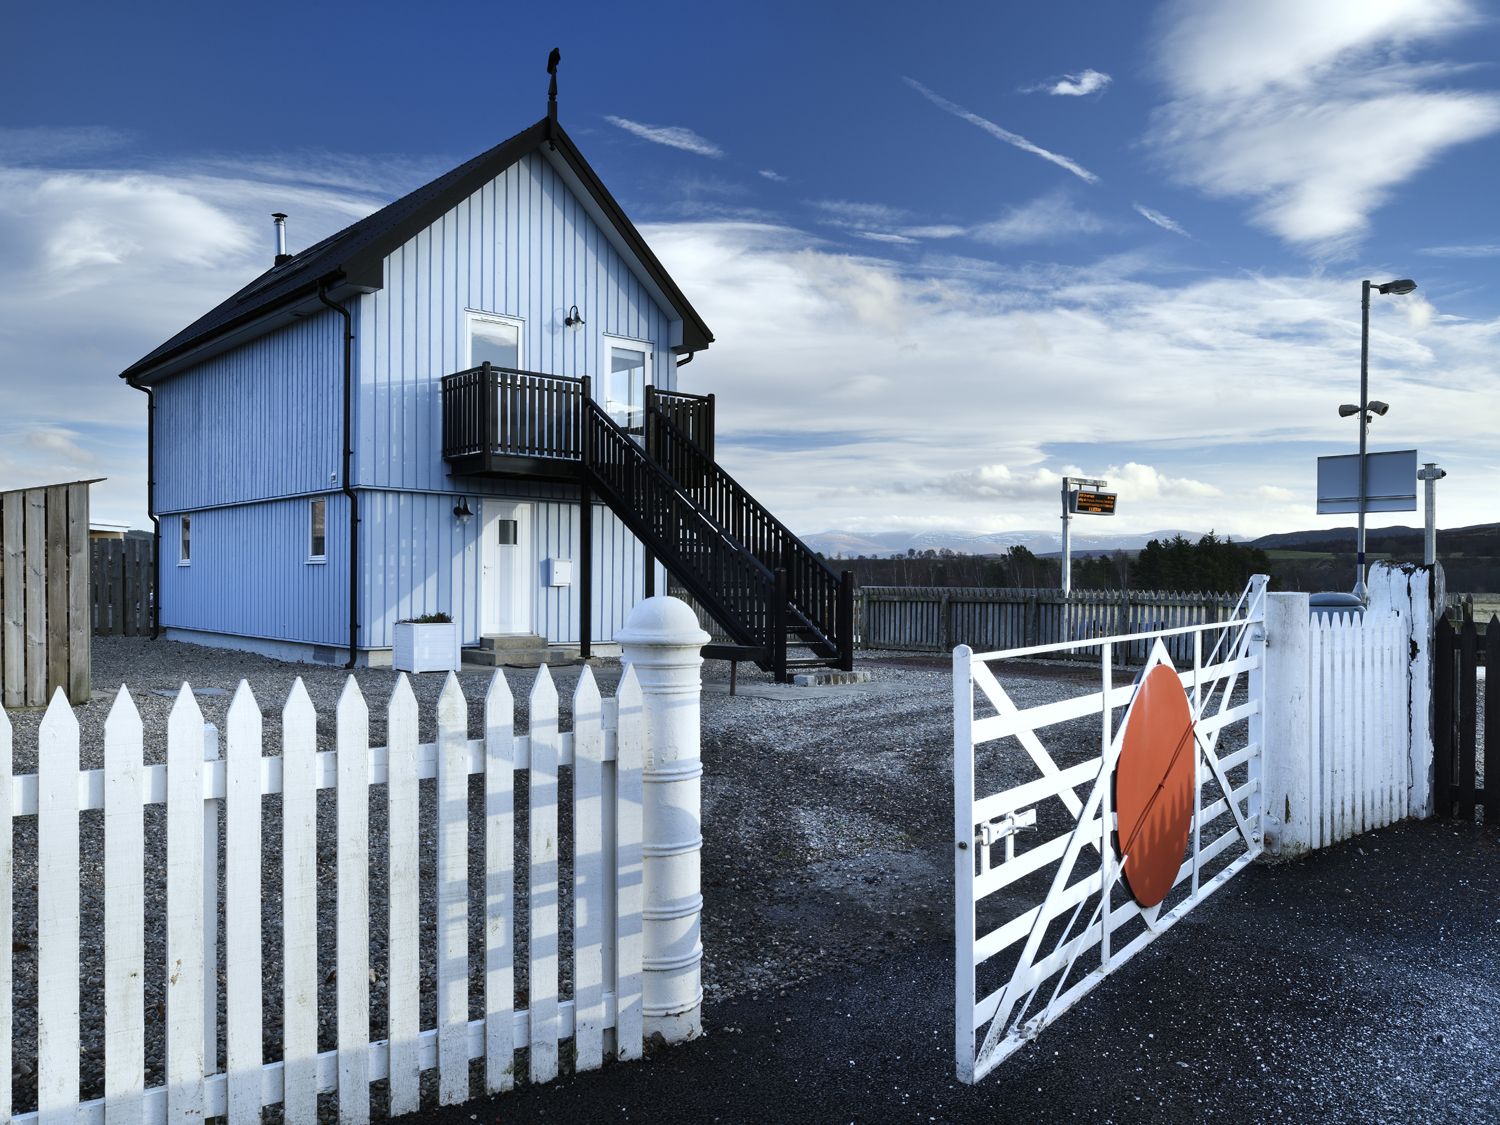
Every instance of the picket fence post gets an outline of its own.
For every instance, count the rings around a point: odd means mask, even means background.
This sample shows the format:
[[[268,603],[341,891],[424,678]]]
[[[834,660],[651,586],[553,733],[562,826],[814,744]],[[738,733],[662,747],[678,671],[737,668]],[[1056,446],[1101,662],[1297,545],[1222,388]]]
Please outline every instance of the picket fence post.
[[[1267,851],[1279,858],[1290,858],[1304,853],[1315,845],[1312,826],[1317,813],[1314,791],[1317,764],[1314,760],[1316,742],[1310,724],[1316,720],[1317,701],[1310,694],[1310,597],[1304,593],[1270,593],[1265,596],[1263,691],[1262,755],[1267,825]]]
[[[647,740],[643,781],[643,1027],[645,1036],[660,1035],[667,1043],[692,1039],[702,1033],[701,921],[701,647],[710,640],[687,605],[674,597],[658,596],[644,600],[633,609],[618,637],[625,662],[633,669],[641,688]]]

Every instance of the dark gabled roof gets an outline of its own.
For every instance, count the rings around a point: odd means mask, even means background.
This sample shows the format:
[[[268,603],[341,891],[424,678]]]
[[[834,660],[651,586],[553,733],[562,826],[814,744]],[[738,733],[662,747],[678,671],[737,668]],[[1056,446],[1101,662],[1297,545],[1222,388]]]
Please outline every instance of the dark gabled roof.
[[[683,321],[683,351],[706,349],[714,336],[560,125],[546,117],[527,129],[271,269],[121,373],[121,377],[132,382],[149,374],[153,369],[277,309],[316,295],[321,285],[345,284],[369,290],[384,287],[383,262],[388,254],[519,160],[549,142],[562,156],[605,217]]]

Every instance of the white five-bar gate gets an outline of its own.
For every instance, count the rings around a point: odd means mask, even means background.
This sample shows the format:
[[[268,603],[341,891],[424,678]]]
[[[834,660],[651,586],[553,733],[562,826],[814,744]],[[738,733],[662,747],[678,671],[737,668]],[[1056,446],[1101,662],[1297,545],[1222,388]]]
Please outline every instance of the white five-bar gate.
[[[1254,860],[1263,848],[1262,740],[1266,578],[1255,577],[1228,621],[1096,640],[975,654],[965,645],[954,651],[956,947],[956,1045],[958,1078],[975,1082],[1059,1017],[1107,976]],[[1147,673],[1161,664],[1173,670],[1183,686],[1192,723],[1191,821],[1183,857],[1165,901],[1142,908],[1121,878],[1128,858],[1116,849],[1115,773],[1128,723]],[[1075,698],[1020,709],[994,671],[1004,660],[1086,647],[1100,650],[1100,690]],[[1115,685],[1112,668],[1116,647],[1146,641],[1152,656],[1135,683]],[[1033,762],[1039,777],[995,792],[1000,778],[1012,778],[1017,746]],[[1191,645],[1191,666],[1178,668],[1169,653]],[[1051,750],[1037,733],[1051,731]]]

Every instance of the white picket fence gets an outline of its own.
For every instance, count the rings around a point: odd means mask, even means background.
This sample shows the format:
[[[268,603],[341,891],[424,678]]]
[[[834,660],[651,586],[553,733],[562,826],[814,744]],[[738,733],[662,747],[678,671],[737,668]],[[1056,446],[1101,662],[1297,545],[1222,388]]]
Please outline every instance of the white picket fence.
[[[437,704],[435,744],[418,744],[418,705],[404,675],[389,699],[387,747],[369,747],[369,709],[352,677],[336,706],[336,750],[318,752],[315,710],[299,679],[283,709],[281,756],[263,754],[261,713],[249,686],[241,682],[228,713],[223,761],[191,690],[184,684],[170,714],[166,765],[143,765],[143,724],[130,694],[122,688],[107,719],[103,769],[80,770],[79,728],[66,699],[55,697],[41,725],[38,774],[13,777],[11,725],[0,711],[0,823],[37,818],[37,1109],[15,1121],[185,1122],[226,1115],[231,1123],[259,1121],[262,1106],[281,1104],[288,1122],[314,1121],[319,1092],[336,1091],[341,1122],[369,1120],[372,1082],[388,1079],[391,1115],[417,1110],[422,1072],[437,1069],[439,1100],[448,1105],[471,1097],[470,1060],[484,1059],[484,1092],[512,1087],[517,1050],[527,1049],[530,1081],[545,1082],[559,1073],[559,1043],[571,1038],[578,1072],[642,1054],[644,705],[634,671],[628,668],[614,700],[603,700],[587,668],[573,697],[574,730],[559,731],[557,691],[544,667],[530,694],[529,736],[514,735],[512,694],[498,671],[485,696],[483,737],[468,738],[467,706],[457,680],[450,675]],[[101,809],[104,823],[104,1097],[80,1102],[80,812]],[[281,795],[282,1059],[263,1059],[262,828],[265,796]],[[337,1048],[318,1051],[318,898],[317,791],[337,793],[336,968]],[[371,877],[389,881],[389,1035],[371,1041],[369,902]],[[559,996],[559,769],[572,771],[572,990]],[[420,1029],[419,854],[436,850],[436,1026]],[[13,831],[0,842],[0,1043],[12,1043]],[[146,1086],[144,980],[147,973],[166,973],[165,1084]],[[147,901],[143,812],[146,805],[165,805],[167,870],[165,904]],[[483,779],[484,901],[469,901],[470,776]],[[516,917],[514,794],[522,783],[530,795],[526,914]],[[472,910],[483,911],[483,1017],[470,1020],[469,923]],[[370,810],[383,800],[390,834],[386,870],[371,871]],[[165,910],[166,965],[144,963],[146,909]],[[216,928],[224,925],[225,1058],[219,1059]],[[515,1005],[516,935],[529,934],[526,1006]],[[0,1120],[12,1118],[12,1067],[0,1065]],[[435,818],[422,824],[418,782],[436,779]],[[224,897],[219,899],[217,843],[220,808],[224,817]]]
[[[1398,618],[1342,614],[1313,616],[1309,626],[1309,694],[1311,705],[1311,848],[1323,847],[1409,816],[1412,778],[1409,725],[1410,632],[1406,623]]]

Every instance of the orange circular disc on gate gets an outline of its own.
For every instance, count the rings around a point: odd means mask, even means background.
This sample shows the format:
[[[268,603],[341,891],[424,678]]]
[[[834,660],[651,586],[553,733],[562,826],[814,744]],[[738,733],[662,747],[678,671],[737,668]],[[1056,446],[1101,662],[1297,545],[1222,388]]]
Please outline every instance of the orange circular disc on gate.
[[[1170,891],[1185,855],[1192,818],[1194,770],[1193,721],[1189,701],[1177,674],[1167,665],[1157,665],[1147,673],[1130,707],[1114,777],[1114,805],[1117,816],[1117,846],[1123,859],[1123,877],[1135,901],[1144,908],[1159,905]]]

